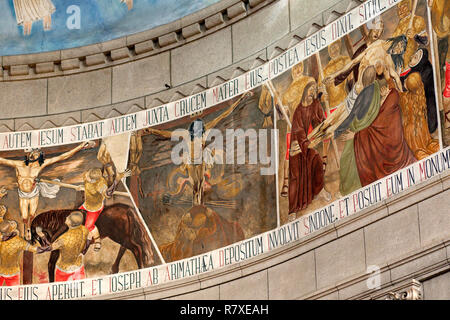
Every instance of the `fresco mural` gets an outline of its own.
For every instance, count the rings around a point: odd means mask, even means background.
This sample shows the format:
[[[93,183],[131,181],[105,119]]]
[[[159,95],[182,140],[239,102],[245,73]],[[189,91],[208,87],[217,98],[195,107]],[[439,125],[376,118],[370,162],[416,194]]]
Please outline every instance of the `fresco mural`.
[[[0,2],[0,56],[34,53],[65,49],[88,45],[111,40],[167,24],[204,8],[220,0],[111,0],[93,1],[71,0],[5,0]]]
[[[57,147],[19,151],[15,153],[0,154],[0,170],[3,178],[1,191],[2,203],[2,222],[0,227],[3,237],[0,247],[0,267],[3,281],[7,284],[20,284],[20,274],[18,270],[23,269],[22,278],[27,282],[32,279],[28,278],[31,273],[33,283],[38,283],[81,279],[87,276],[96,276],[150,266],[160,259],[154,255],[150,238],[142,219],[135,210],[121,180],[131,173],[126,168],[127,146],[130,134],[126,134],[100,140],[91,141],[75,145],[66,145]],[[20,259],[21,250],[37,254],[34,260],[25,255],[22,263]],[[15,245],[6,245],[13,241],[18,243]],[[86,258],[81,259],[82,251]]]
[[[277,218],[274,175],[266,176],[260,174],[260,165],[254,163],[250,154],[258,153],[258,129],[262,128],[264,121],[264,115],[258,108],[257,93],[249,92],[237,99],[211,108],[199,115],[185,117],[162,127],[148,128],[135,133],[133,137],[142,141],[130,144],[130,166],[138,175],[131,178],[129,186],[136,202],[156,241],[166,262],[170,262],[190,257],[229,245],[277,227]],[[187,150],[182,163],[175,165],[172,156],[172,151],[180,141],[171,139],[173,133],[179,134]],[[240,128],[253,129],[255,134],[246,136],[243,131],[229,131]],[[230,143],[230,138],[236,140],[231,149],[224,145]],[[248,143],[245,148],[241,148],[247,139]],[[276,150],[267,150],[268,155]]]
[[[235,263],[239,263],[289,244],[385,200],[450,169],[450,148],[448,144],[448,1],[402,0],[366,2],[268,62],[222,84],[173,102],[119,117],[65,127],[23,132],[0,132],[0,234],[0,294],[8,299],[74,299],[101,294],[115,293],[166,283],[216,270]],[[36,1],[35,5],[53,11],[50,1]],[[135,8],[138,2],[117,1],[117,5],[131,5]],[[55,284],[61,282],[68,286],[67,290]]]
[[[438,90],[437,94],[441,112],[441,122],[443,125],[444,139],[444,146],[450,146],[450,53],[449,49],[450,31],[450,1],[446,0],[429,0],[428,2],[431,9],[431,19],[433,28],[432,32],[434,37],[433,40],[435,57],[437,72],[437,86]]]
[[[283,108],[287,116],[279,120],[280,137],[287,137],[280,141],[280,168],[279,173],[281,221],[285,223],[328,204],[433,154],[440,150],[438,125],[439,109],[436,99],[429,32],[430,26],[427,15],[427,1],[406,1],[331,44],[325,49],[293,67],[290,74],[286,73],[274,80],[272,85],[276,88],[275,101],[277,108]],[[378,196],[375,188],[370,191],[371,201]]]

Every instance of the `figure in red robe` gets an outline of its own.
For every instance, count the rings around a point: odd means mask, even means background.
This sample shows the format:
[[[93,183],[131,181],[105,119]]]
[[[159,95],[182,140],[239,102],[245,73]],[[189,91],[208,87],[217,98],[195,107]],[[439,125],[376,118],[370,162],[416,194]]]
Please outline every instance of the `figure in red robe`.
[[[355,156],[360,180],[363,187],[372,183],[397,171],[414,163],[416,159],[407,144],[403,134],[401,109],[399,105],[399,94],[397,90],[391,86],[390,91],[380,108],[378,115],[370,126],[360,131],[355,135],[354,142]]]
[[[311,203],[314,198],[322,192],[324,197],[328,202],[332,196],[324,189],[324,162],[318,152],[314,149],[309,147],[310,142],[307,137],[310,125],[315,127],[325,120],[325,116],[320,102],[320,98],[317,97],[317,86],[315,80],[312,79],[305,87],[301,101],[294,113],[293,118],[290,144],[289,167],[289,211],[290,217],[294,217],[297,212],[306,208]],[[328,97],[322,89],[323,98]],[[323,148],[327,151],[327,145]]]
[[[402,122],[402,115],[399,103],[399,94],[394,85],[392,79],[388,79],[389,89],[386,85],[380,88],[380,84],[376,79],[376,72],[374,67],[370,66],[363,72],[362,83],[364,88],[358,96],[349,116],[335,131],[335,138],[347,131],[347,140],[340,161],[340,194],[346,195],[360,188],[368,185],[393,173],[415,162],[416,160],[404,137]]]

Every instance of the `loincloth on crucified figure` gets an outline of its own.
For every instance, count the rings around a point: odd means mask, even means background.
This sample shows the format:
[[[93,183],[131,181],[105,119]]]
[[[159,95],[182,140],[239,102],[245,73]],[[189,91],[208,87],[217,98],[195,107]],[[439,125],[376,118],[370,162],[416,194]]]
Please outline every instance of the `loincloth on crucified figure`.
[[[36,197],[40,195],[41,196],[48,198],[56,198],[56,196],[60,189],[60,185],[51,184],[46,182],[42,182],[38,179],[35,179],[34,187],[33,187],[32,191],[28,192],[25,192],[19,189],[18,190],[18,194],[19,198],[24,199],[31,199]],[[51,180],[55,182],[60,182],[59,178]]]

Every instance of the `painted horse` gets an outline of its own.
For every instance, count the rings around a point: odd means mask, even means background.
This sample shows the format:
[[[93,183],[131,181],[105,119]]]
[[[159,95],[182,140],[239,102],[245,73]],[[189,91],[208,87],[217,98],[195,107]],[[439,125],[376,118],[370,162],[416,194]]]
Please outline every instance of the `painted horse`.
[[[96,222],[101,238],[107,237],[120,245],[119,252],[111,269],[111,273],[118,273],[120,261],[126,250],[129,249],[133,254],[136,260],[139,269],[151,266],[154,262],[150,238],[141,220],[136,213],[134,209],[127,205],[118,203],[112,205],[106,206]],[[66,217],[72,212],[78,209],[63,209],[61,210],[53,210],[41,213],[33,219],[31,226],[32,239],[32,243],[39,242],[42,246],[45,242],[36,234],[36,227],[40,226],[48,241],[52,243],[61,235],[69,229],[65,224]],[[59,249],[51,252],[50,258],[48,264],[49,282],[54,282],[54,276],[56,263],[59,257]]]

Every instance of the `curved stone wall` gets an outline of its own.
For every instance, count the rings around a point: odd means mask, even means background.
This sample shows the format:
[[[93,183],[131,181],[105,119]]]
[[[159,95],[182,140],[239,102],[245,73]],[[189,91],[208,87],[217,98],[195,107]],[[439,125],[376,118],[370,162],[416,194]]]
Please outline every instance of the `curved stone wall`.
[[[3,113],[0,120],[0,132],[25,131],[68,126],[121,116],[164,105],[224,83],[264,64],[359,5],[364,1],[319,0],[309,4],[299,0],[222,0],[216,4],[168,25],[116,40],[80,48],[38,54],[1,57],[0,102]],[[98,296],[102,299],[296,299],[385,299],[391,293],[419,290],[423,298],[448,298],[448,292],[442,283],[449,283],[450,257],[450,221],[447,214],[449,203],[449,170],[442,173],[397,195],[347,218],[340,220],[298,240],[245,261],[182,280],[134,291]]]

